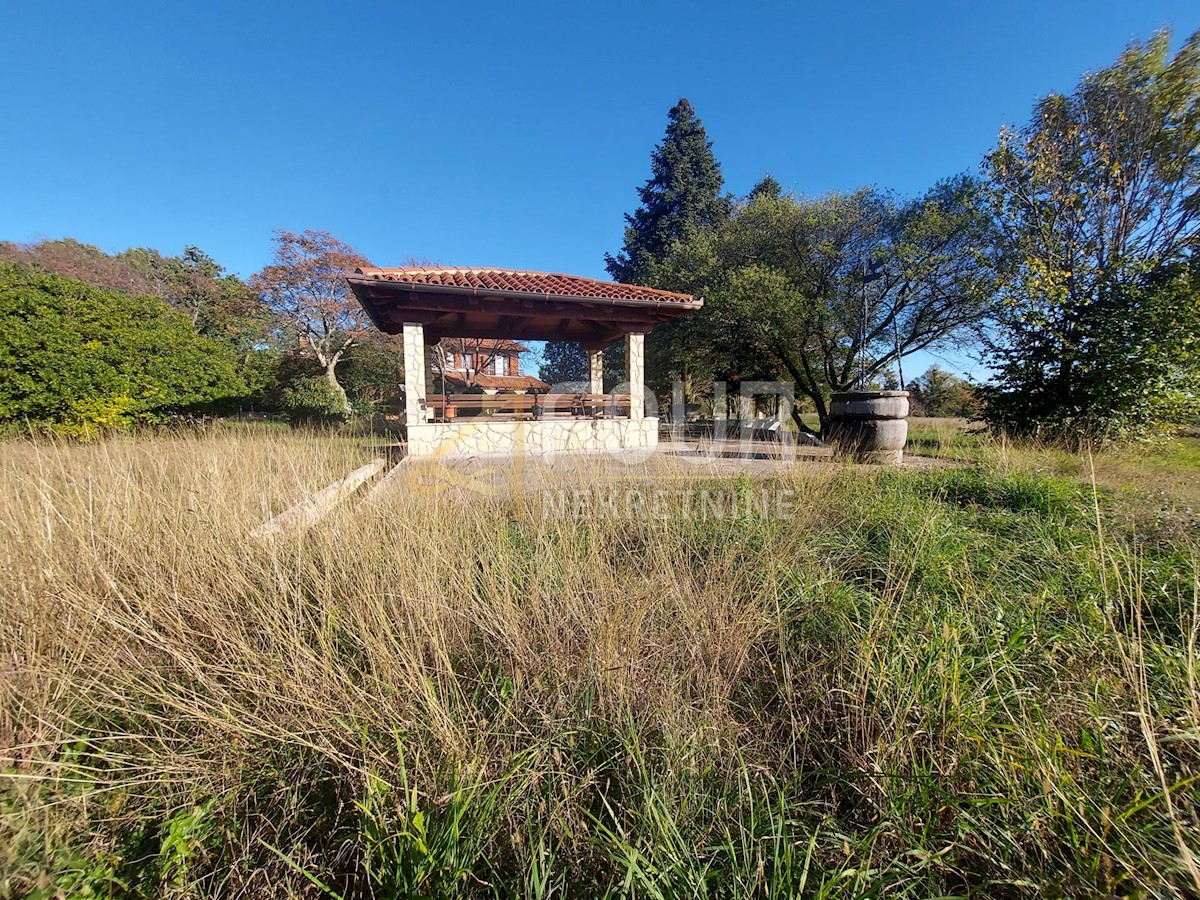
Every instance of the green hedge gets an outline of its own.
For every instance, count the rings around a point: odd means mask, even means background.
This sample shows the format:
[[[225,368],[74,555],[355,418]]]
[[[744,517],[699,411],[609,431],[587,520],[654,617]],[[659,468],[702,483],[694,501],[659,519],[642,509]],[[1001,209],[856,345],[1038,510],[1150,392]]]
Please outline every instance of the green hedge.
[[[245,394],[232,349],[196,333],[190,322],[154,296],[132,297],[67,278],[11,264],[0,264],[0,422],[29,421],[81,434],[159,421],[172,414],[214,412]]]

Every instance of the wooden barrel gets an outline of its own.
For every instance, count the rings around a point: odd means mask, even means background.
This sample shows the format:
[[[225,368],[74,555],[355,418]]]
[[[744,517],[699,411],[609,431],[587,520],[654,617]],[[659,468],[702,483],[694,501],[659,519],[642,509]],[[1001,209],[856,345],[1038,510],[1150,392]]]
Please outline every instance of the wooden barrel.
[[[910,394],[906,391],[853,391],[833,393],[830,405],[830,442],[836,452],[850,456],[855,461],[898,466],[903,460],[903,452],[907,438],[907,420]]]

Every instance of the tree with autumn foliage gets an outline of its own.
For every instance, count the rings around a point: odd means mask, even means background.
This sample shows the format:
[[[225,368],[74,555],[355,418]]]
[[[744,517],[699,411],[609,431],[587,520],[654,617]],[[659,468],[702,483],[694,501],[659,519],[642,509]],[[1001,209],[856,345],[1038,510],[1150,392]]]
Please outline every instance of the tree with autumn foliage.
[[[1193,34],[1173,56],[1169,31],[1162,31],[1146,43],[1134,43],[1114,65],[1085,77],[1070,95],[1050,94],[1037,104],[1032,121],[1021,130],[1003,130],[998,146],[987,158],[992,204],[1014,262],[990,350],[995,382],[984,391],[990,421],[1006,431],[1073,440],[1101,440],[1128,435],[1177,416],[1173,409],[1195,403],[1200,391],[1200,32]]]
[[[166,255],[153,248],[135,247],[112,254],[70,238],[65,238],[22,245],[0,241],[0,259],[27,266],[36,271],[54,273],[128,296],[154,295],[187,317],[198,334],[216,339],[230,346],[243,358],[266,337],[268,317],[253,290],[197,246],[187,245],[179,256]]]
[[[301,352],[317,362],[338,405],[348,414],[351,408],[346,393],[337,376],[337,367],[351,348],[369,333],[370,325],[365,313],[350,292],[345,277],[356,268],[370,265],[369,261],[352,247],[325,231],[307,230],[299,234],[281,230],[274,235],[274,261],[253,277],[251,283],[278,321],[280,333]]]

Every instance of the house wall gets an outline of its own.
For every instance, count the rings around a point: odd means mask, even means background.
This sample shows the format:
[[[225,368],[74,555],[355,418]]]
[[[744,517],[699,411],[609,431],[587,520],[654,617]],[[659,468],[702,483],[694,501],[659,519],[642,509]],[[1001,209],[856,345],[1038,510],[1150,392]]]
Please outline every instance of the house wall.
[[[464,355],[461,351],[453,350],[447,350],[445,356],[445,362],[447,370],[464,371],[468,368],[465,364]],[[520,360],[520,353],[504,353],[508,375],[521,375]],[[470,368],[475,368],[479,359],[485,359],[484,371],[491,370],[493,357],[488,351],[485,350],[471,354],[476,358]]]

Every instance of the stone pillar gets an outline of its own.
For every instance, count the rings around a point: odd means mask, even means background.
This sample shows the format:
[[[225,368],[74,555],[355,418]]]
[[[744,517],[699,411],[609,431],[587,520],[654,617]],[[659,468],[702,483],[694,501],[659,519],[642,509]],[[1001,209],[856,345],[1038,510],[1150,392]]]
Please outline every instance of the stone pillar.
[[[636,420],[644,419],[645,392],[644,379],[644,334],[631,333],[626,336],[626,371],[630,397],[630,420]]]
[[[604,393],[604,349],[588,350],[589,361],[590,381],[590,393],[597,395]]]
[[[405,382],[405,409],[407,425],[417,425],[426,423],[425,401],[427,395],[426,378],[426,357],[423,325],[419,323],[403,323],[403,339]]]

